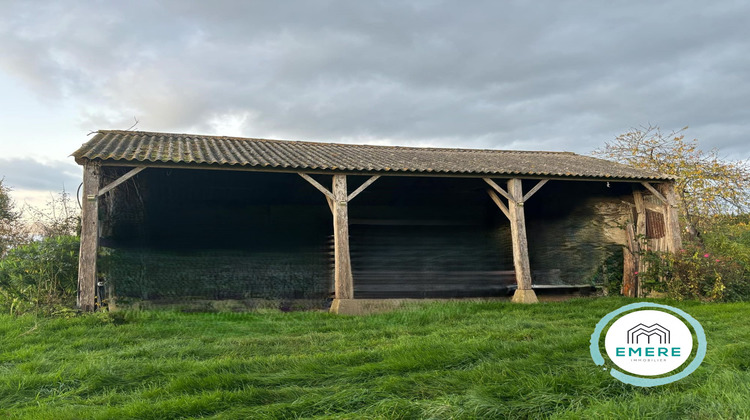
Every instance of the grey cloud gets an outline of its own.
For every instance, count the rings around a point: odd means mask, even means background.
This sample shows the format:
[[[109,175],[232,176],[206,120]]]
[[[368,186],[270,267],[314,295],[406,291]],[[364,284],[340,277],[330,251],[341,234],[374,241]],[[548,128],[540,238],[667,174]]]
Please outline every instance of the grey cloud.
[[[0,178],[4,178],[3,184],[17,190],[60,191],[64,189],[69,193],[74,193],[81,181],[81,168],[74,163],[65,161],[57,161],[44,163],[28,158],[0,158]]]
[[[144,130],[211,132],[217,128],[211,121],[226,116],[247,116],[242,129],[244,135],[339,141],[390,139],[396,142],[453,146],[571,150],[585,153],[632,126],[656,122],[668,130],[688,125],[706,145],[720,147],[739,159],[750,155],[746,140],[750,129],[750,82],[745,78],[750,41],[743,33],[750,6],[743,2],[532,2],[472,2],[410,1],[389,3],[333,1],[313,2],[187,2],[181,1],[112,3],[79,1],[63,6],[52,3],[11,3],[4,23],[0,25],[0,50],[11,52],[0,65],[49,100],[75,100],[85,104],[81,112],[87,129],[127,127],[136,115]]]

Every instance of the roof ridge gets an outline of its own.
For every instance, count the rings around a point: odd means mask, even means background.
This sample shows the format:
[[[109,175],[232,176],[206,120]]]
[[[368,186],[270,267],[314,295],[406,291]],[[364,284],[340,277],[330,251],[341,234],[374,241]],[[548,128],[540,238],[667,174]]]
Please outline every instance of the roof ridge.
[[[318,141],[261,138],[229,136],[204,134],[155,132],[149,131],[125,130],[97,130],[97,133],[106,134],[114,133],[117,134],[138,134],[167,136],[184,137],[200,137],[216,139],[230,140],[268,142],[277,143],[277,142],[286,143],[291,142],[314,145],[331,145],[362,148],[389,149],[397,149],[408,150],[415,149],[421,151],[433,151],[438,152],[445,151],[467,153],[484,153],[488,152],[497,153],[549,154],[579,155],[575,153],[567,151],[547,151],[499,149],[478,149],[455,147],[412,146],[388,145],[380,145],[349,143],[326,142]]]

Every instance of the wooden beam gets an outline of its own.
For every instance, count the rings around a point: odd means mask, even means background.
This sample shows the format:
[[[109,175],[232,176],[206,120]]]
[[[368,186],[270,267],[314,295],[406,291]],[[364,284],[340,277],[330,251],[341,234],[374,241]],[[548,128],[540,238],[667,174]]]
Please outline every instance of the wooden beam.
[[[544,179],[540,181],[532,188],[532,189],[523,196],[523,202],[525,202],[530,198],[549,181],[548,179]]]
[[[645,187],[656,197],[664,204],[668,204],[667,200],[663,195],[647,182],[641,182],[641,184]]]
[[[671,252],[678,252],[682,247],[681,231],[679,223],[679,219],[677,197],[674,187],[674,183],[669,182],[661,184],[660,187],[665,198],[664,214],[665,216],[665,229],[667,250]]]
[[[494,203],[498,206],[503,213],[509,220],[511,219],[508,208],[505,205],[501,200],[499,196],[492,190],[488,188],[487,192],[490,197]]]
[[[492,180],[493,179],[487,178],[481,178],[496,191],[505,198],[510,201],[514,201],[510,194]]]
[[[97,280],[97,258],[99,230],[98,215],[98,196],[100,180],[100,168],[98,163],[91,162],[84,164],[83,177],[83,192],[81,214],[81,227],[79,261],[77,296],[77,306],[80,310],[88,312],[95,310],[95,292]]]
[[[348,196],[346,201],[350,201],[363,191],[373,183],[381,176],[379,175],[375,175],[373,176],[372,176],[366,181],[358,188],[350,194]]]
[[[99,197],[105,194],[128,180],[146,168],[145,166],[140,166],[133,169],[120,177],[116,180],[104,187],[99,190],[98,195]]]
[[[273,173],[299,173],[299,168],[270,167],[264,166],[255,167],[251,166],[225,165],[202,163],[192,163],[148,162],[147,167],[152,168],[177,169],[196,169],[207,170]],[[453,173],[449,175],[439,172],[423,172],[381,171],[368,170],[370,171],[352,171],[346,172],[347,175],[366,176],[380,175],[385,176],[443,178],[469,178],[476,179],[482,174],[470,173]],[[631,178],[594,177],[578,176],[554,176],[522,175],[523,180],[540,180],[544,179],[562,181],[577,181],[623,183],[631,184],[638,181]],[[305,173],[309,174],[330,175],[343,172],[321,169],[305,169]],[[104,166],[111,167],[132,167],[134,163],[127,161],[107,161]]]
[[[325,197],[328,204],[330,210],[333,215],[334,212],[334,207],[333,200],[327,196]]]
[[[513,297],[513,302],[526,303],[534,303],[538,302],[536,295],[532,288],[532,283],[528,252],[528,248],[523,204],[521,202],[523,197],[522,184],[522,180],[516,178],[508,180],[508,192],[510,196],[508,208],[511,228],[514,267],[516,275],[517,289]]]
[[[354,299],[353,283],[349,247],[347,191],[347,184],[346,175],[337,175],[333,175],[333,200],[334,210],[333,214],[334,234],[334,258],[335,272],[334,277],[335,295],[335,299]]]
[[[300,176],[321,192],[327,197],[332,200],[335,200],[334,194],[314,179],[305,173],[298,172],[299,177]]]
[[[660,206],[650,202],[644,200],[644,205],[645,209],[662,214],[664,214],[665,208],[664,210],[664,206]]]

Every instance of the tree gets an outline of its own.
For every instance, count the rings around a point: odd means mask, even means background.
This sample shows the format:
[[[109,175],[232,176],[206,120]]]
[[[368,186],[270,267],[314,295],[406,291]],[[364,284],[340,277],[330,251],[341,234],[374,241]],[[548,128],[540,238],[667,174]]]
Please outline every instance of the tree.
[[[55,195],[52,195],[45,208],[38,208],[27,205],[24,209],[31,223],[31,228],[35,234],[44,238],[49,238],[61,236],[73,236],[78,235],[80,222],[80,213],[72,197],[64,189]]]
[[[15,204],[10,196],[11,189],[3,184],[4,179],[0,178],[0,259],[6,254],[8,250],[27,241],[28,237],[26,230],[21,218],[21,212],[15,209]]]
[[[676,177],[675,190],[681,200],[680,207],[681,216],[689,231],[695,234],[695,228],[704,230],[714,216],[721,214],[742,214],[750,211],[750,168],[747,161],[734,161],[722,159],[715,148],[707,152],[700,149],[696,139],[686,141],[684,133],[688,127],[665,134],[656,126],[651,126],[636,128],[618,136],[611,142],[607,142],[604,147],[593,152],[594,155],[637,167],[651,170]]]

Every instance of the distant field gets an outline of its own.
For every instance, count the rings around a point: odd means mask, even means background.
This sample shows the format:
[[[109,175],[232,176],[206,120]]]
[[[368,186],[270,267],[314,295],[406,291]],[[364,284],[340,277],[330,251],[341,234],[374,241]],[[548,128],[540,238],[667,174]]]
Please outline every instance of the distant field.
[[[651,418],[750,418],[750,304],[709,304],[659,301],[684,309],[701,322],[708,336],[708,354],[702,366],[686,379],[662,387],[645,389],[622,384],[595,366],[589,357],[589,338],[597,321],[605,314],[632,301],[617,297],[525,305],[502,303],[467,303],[431,304],[419,309],[359,317],[338,316],[317,312],[222,314],[160,312],[120,313],[113,324],[104,317],[88,316],[68,320],[0,317],[0,418],[62,419],[269,418]]]

